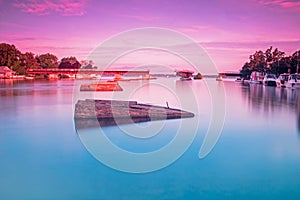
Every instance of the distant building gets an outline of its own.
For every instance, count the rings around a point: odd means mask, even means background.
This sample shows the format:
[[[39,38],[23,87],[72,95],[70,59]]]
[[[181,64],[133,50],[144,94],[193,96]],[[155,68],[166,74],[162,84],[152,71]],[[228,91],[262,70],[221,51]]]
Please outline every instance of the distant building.
[[[0,79],[3,79],[12,78],[12,77],[15,73],[15,72],[6,66],[0,66]]]

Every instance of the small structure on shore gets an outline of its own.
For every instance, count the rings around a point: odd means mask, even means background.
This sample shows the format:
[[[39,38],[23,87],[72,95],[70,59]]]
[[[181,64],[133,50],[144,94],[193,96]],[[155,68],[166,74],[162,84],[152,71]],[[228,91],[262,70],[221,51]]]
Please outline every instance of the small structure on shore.
[[[77,128],[85,128],[101,126],[111,126],[121,124],[127,124],[143,122],[159,120],[186,118],[194,117],[193,113],[177,109],[167,107],[150,105],[148,104],[141,104],[134,101],[108,100],[101,100],[87,99],[85,100],[78,100],[75,106],[75,111],[74,115],[75,123]]]
[[[15,72],[6,66],[0,66],[0,79],[7,79],[12,78],[15,73]]]
[[[249,81],[250,83],[259,84],[263,84],[263,80],[264,80],[265,73],[256,71],[253,71],[250,76],[250,80]]]

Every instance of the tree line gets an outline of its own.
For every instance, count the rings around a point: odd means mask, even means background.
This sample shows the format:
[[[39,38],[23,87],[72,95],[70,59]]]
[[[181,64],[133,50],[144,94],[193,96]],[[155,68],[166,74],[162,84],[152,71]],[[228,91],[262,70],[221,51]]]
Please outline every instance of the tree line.
[[[249,78],[251,74],[252,71],[256,71],[266,73],[271,73],[277,75],[277,76],[283,73],[297,73],[299,72],[297,68],[299,64],[300,58],[300,50],[298,50],[291,55],[286,55],[286,53],[282,51],[278,50],[278,48],[273,49],[272,45],[271,47],[264,51],[260,50],[249,56],[249,61],[244,64],[241,70],[241,73],[244,78]]]
[[[31,52],[27,52],[23,53],[12,44],[2,43],[0,45],[0,66],[7,66],[18,74],[25,75],[27,69],[48,68],[68,68],[77,69],[81,67],[84,68],[93,68],[93,61],[83,61],[79,62],[74,56],[62,58],[59,62],[58,58],[54,54],[48,53],[37,55]]]
[[[74,68],[72,69],[84,68],[88,69],[97,68],[93,66],[93,61],[87,61],[85,60],[80,62],[73,56],[61,58],[60,62],[55,54],[48,53],[37,55],[31,52],[27,52],[23,53],[19,50],[12,44],[0,43],[0,66],[7,66],[18,74],[25,75],[27,69],[46,68]],[[288,57],[285,52],[278,50],[278,48],[273,49],[272,45],[271,47],[264,51],[260,50],[249,56],[249,60],[242,66],[241,73],[244,78],[249,78],[252,71],[256,71],[260,72],[276,74],[277,76],[283,73],[295,73],[299,72],[297,68],[299,64],[300,58],[300,50],[298,50]]]

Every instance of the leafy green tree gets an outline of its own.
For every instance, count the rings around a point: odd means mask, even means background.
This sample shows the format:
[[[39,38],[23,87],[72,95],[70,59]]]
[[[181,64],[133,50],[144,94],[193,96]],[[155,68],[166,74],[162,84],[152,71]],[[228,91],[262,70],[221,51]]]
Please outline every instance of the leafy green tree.
[[[36,59],[35,58],[34,54],[31,52],[27,52],[23,54],[21,54],[21,65],[25,67],[26,69],[31,68],[38,68],[39,66],[39,64],[38,64]]]
[[[58,59],[55,55],[48,53],[44,54],[43,54],[36,56],[36,59],[40,67],[45,68],[57,68],[58,66]]]
[[[20,58],[21,56],[21,52],[13,45],[8,44],[4,43],[1,43],[0,46],[0,65],[2,66],[6,66],[12,69],[16,68],[17,67],[21,64]]]
[[[83,60],[79,63],[81,64],[81,68],[84,69],[93,69],[93,64],[95,63],[91,60]]]
[[[17,65],[13,67],[13,70],[17,72],[19,74],[25,75],[26,74],[26,70],[30,68],[30,69],[34,68],[38,68],[39,66],[35,58],[33,53],[29,52],[25,52],[27,53],[21,54],[19,61],[20,59],[20,64]]]

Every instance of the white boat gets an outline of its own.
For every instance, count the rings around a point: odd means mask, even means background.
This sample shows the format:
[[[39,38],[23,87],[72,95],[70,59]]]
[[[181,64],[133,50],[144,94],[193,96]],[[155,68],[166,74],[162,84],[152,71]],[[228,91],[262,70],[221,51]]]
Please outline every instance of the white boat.
[[[300,74],[291,74],[290,76],[289,74],[287,85],[287,87],[294,88],[300,88]]]
[[[218,81],[228,81],[237,82],[237,81],[241,82],[241,74],[238,72],[226,71],[228,72],[225,72],[219,73],[216,79]]]
[[[283,87],[284,89],[287,85],[289,77],[290,74],[284,73],[285,74],[282,74],[278,77],[277,82],[277,86],[279,87]]]
[[[28,76],[24,76],[24,79],[27,80],[34,80],[34,77]]]
[[[263,80],[263,84],[266,86],[277,86],[276,80],[276,78],[277,80],[276,75],[272,74],[266,74]]]
[[[183,81],[188,81],[193,79],[190,77],[181,77],[180,80]]]
[[[21,80],[25,79],[25,76],[23,75],[15,75],[11,76],[12,79],[16,79]]]

